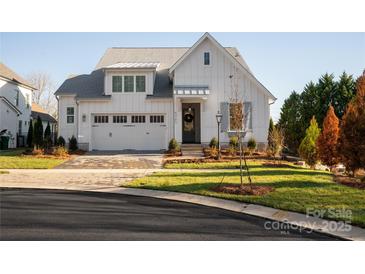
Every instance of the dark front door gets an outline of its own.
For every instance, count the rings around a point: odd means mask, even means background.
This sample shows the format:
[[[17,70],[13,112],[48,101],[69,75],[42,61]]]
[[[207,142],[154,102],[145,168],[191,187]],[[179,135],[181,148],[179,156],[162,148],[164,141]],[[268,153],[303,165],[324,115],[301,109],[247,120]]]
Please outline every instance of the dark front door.
[[[189,104],[187,103],[183,103],[182,106],[182,137],[183,143],[200,143],[200,104],[198,103],[193,103]]]

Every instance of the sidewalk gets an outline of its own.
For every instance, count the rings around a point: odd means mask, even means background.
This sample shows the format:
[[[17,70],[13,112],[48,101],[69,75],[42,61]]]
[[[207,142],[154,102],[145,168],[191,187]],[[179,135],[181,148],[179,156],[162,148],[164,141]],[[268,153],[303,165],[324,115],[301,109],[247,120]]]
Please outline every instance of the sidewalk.
[[[150,197],[192,203],[207,206],[219,208],[241,213],[260,217],[277,222],[284,223],[293,227],[300,227],[334,236],[348,240],[365,240],[365,229],[353,226],[350,226],[350,231],[344,231],[342,223],[334,221],[329,221],[314,217],[308,217],[303,214],[280,210],[263,206],[232,201],[216,198],[191,194],[163,191],[106,186],[101,185],[100,183],[95,185],[91,184],[63,183],[57,182],[48,183],[42,182],[25,183],[19,182],[5,182],[1,179],[3,175],[0,175],[0,187],[58,189],[99,192]]]

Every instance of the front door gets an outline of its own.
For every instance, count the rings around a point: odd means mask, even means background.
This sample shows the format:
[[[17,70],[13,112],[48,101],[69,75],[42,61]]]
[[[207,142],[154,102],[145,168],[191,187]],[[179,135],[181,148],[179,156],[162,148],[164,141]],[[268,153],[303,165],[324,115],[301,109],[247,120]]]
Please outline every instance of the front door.
[[[200,143],[200,104],[198,103],[183,103],[182,106],[182,139],[183,143]]]

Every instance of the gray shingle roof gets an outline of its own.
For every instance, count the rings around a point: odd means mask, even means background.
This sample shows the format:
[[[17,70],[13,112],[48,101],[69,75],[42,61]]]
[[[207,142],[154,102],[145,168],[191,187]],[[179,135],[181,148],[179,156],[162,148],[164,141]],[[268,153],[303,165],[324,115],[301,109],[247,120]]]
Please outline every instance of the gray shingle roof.
[[[156,69],[156,75],[153,96],[147,96],[150,98],[168,98],[173,96],[172,84],[169,79],[168,70],[189,48],[187,47],[138,48],[120,48],[109,48],[101,58],[91,74],[75,76],[66,80],[58,89],[55,94],[57,95],[66,94],[75,94],[79,98],[106,98],[106,99],[111,97],[103,95],[104,89],[104,75],[103,68],[119,63],[159,63],[159,65]],[[248,66],[241,56],[236,48],[227,47],[227,51],[241,63],[245,68],[249,70]]]

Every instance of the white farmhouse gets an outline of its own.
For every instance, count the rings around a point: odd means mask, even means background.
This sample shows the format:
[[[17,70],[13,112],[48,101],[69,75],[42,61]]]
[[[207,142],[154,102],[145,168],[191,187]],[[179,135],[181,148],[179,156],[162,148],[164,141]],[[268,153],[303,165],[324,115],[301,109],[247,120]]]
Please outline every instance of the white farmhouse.
[[[9,147],[12,148],[19,146],[23,146],[26,142],[26,138],[31,117],[31,113],[32,93],[35,89],[32,85],[5,65],[0,62],[0,131],[6,131],[5,134],[10,138],[9,143]]]
[[[233,130],[230,126],[230,106],[238,93],[245,113],[245,142],[252,136],[262,146],[266,144],[270,113],[270,106],[276,99],[255,77],[236,48],[222,46],[207,32],[191,48],[108,48],[91,74],[75,76],[65,80],[55,93],[59,101],[59,134],[67,140],[73,135],[77,137],[80,147],[89,150],[121,150],[125,149],[148,150],[166,149],[170,139],[174,138],[181,143],[193,143],[208,144],[212,137],[217,137],[217,128],[216,115],[219,110],[223,114],[221,139],[223,143],[229,143],[229,132]]]

